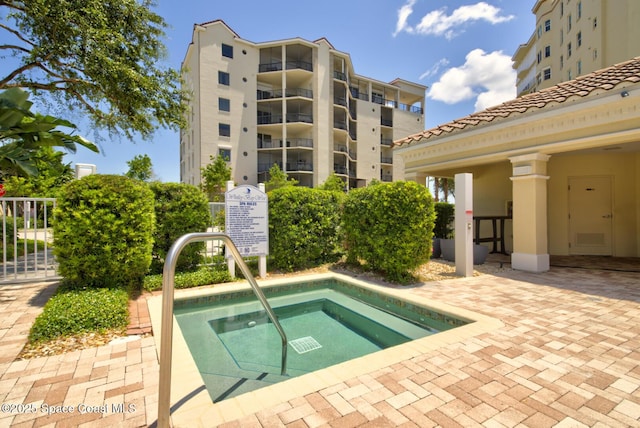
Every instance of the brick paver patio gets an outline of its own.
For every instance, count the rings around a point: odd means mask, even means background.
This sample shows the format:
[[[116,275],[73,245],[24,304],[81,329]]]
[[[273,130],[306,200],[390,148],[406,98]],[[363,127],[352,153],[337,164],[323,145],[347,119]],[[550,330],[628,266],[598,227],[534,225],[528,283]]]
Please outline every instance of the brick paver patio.
[[[640,425],[640,273],[581,269],[553,268],[549,273],[540,274],[506,271],[496,276],[491,275],[429,283],[405,291],[495,317],[504,322],[504,327],[294,399],[222,426],[229,427],[430,427],[434,426],[453,427],[628,427]],[[147,426],[156,422],[157,408],[158,362],[153,337],[147,337],[53,357],[15,361],[31,323],[54,286],[45,284],[0,286],[0,403],[4,404],[0,417],[0,426]],[[45,410],[64,410],[55,406],[71,406],[73,413],[45,414]]]

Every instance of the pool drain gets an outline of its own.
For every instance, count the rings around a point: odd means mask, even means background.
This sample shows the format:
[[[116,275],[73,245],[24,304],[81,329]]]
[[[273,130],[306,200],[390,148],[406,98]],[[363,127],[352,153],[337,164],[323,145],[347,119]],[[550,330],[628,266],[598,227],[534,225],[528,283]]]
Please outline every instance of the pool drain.
[[[308,336],[297,339],[289,341],[289,343],[294,349],[298,354],[303,354],[323,347],[312,337]]]

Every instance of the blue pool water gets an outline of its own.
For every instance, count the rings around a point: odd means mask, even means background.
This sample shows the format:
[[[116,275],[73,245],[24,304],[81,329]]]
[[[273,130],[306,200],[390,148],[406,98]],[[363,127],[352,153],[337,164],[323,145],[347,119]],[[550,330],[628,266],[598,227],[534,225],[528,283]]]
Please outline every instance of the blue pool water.
[[[300,283],[263,289],[286,334],[289,343],[286,376],[280,375],[282,341],[280,337],[251,290],[207,296],[203,298],[175,301],[175,316],[213,402],[218,401],[355,358],[465,324],[466,320],[460,320],[408,302],[348,283],[332,280],[323,280],[311,283]]]

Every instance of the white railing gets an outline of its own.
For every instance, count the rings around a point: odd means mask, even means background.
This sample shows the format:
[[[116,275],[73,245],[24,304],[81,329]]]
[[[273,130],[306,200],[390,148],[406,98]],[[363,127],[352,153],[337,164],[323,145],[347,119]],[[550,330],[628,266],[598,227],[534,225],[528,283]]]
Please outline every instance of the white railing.
[[[53,218],[53,210],[56,205],[56,198],[1,197],[0,201],[2,237],[2,251],[0,271],[0,283],[54,279],[58,278],[56,270],[57,264],[53,255],[53,234],[50,222]]]

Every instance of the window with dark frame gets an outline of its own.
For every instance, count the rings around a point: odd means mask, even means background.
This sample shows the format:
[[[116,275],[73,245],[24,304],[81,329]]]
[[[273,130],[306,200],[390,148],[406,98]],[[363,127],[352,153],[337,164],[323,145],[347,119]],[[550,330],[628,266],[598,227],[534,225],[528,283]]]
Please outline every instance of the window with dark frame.
[[[218,155],[223,158],[226,162],[230,162],[231,160],[231,149],[227,148],[219,148],[218,151]]]
[[[226,72],[220,71],[218,73],[218,83],[222,85],[226,85],[229,86],[230,84],[230,74]]]
[[[230,137],[231,135],[230,128],[230,124],[220,123],[219,124],[219,136]]]
[[[222,56],[225,57],[229,58],[233,58],[233,46],[222,44]]]
[[[221,111],[230,112],[230,100],[225,98],[219,98],[219,110]]]

